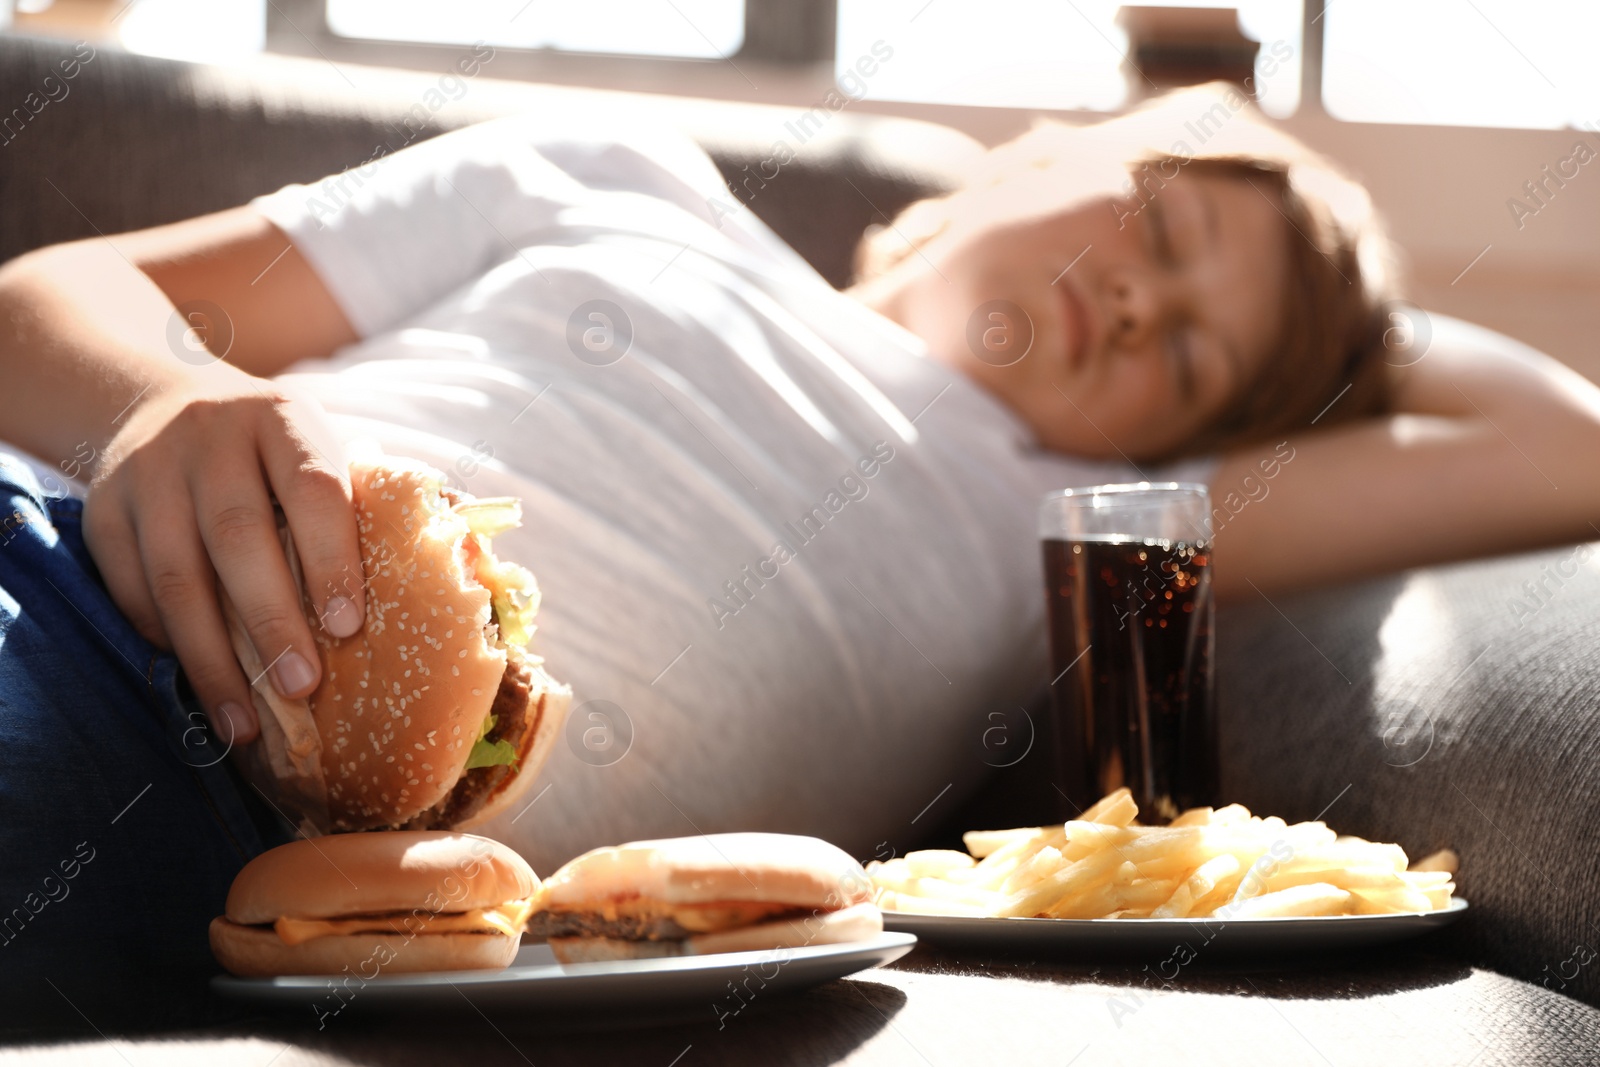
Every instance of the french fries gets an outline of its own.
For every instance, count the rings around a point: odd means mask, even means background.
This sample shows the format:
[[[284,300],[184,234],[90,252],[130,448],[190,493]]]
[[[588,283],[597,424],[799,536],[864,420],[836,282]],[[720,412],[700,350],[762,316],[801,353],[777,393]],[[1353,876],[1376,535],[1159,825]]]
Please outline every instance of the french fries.
[[[1459,858],[1445,849],[1411,865],[1401,847],[1333,833],[1323,822],[1287,824],[1280,818],[1255,816],[1241,805],[1189,809],[1161,828],[1137,825],[1137,806],[1126,788],[1104,797],[1079,818],[1060,825],[968,832],[962,838],[968,852],[929,850],[866,864],[881,908],[892,911],[986,917],[1119,918],[1213,918],[1217,920],[1417,912],[1444,909],[1450,905]]]

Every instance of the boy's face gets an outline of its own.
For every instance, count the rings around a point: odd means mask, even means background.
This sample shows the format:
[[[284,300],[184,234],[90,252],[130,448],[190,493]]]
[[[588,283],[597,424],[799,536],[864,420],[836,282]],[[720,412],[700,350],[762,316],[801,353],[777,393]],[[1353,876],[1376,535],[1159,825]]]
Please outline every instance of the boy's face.
[[[901,298],[899,319],[926,340],[937,357],[968,374],[1024,418],[1046,447],[1081,455],[1139,460],[1174,452],[1208,426],[1270,357],[1282,330],[1290,264],[1287,241],[1298,238],[1280,209],[1273,182],[1169,162],[1134,175],[1142,188],[1136,198],[1102,180],[1099,190],[1064,196],[1059,175],[1048,188],[1043,174],[961,194],[948,229],[910,259],[919,273]]]

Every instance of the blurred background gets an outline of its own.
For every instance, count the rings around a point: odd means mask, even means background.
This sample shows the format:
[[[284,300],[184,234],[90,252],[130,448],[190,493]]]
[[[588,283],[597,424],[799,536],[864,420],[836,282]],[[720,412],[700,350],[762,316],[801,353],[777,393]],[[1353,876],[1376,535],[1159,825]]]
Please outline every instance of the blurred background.
[[[1176,0],[1150,4],[1095,0],[644,0],[183,0],[0,0],[0,31],[47,35],[206,64],[272,66],[291,56],[324,62],[353,85],[367,66],[445,70],[467,44],[483,40],[496,49],[491,77],[807,107],[840,90],[852,111],[896,114],[945,123],[991,145],[1024,130],[1038,114],[1082,122],[1116,111],[1161,88],[1222,77],[1247,87],[1264,111],[1313,146],[1342,162],[1368,185],[1409,258],[1415,298],[1426,308],[1462,316],[1528,341],[1600,381],[1600,299],[1600,133],[1600,66],[1588,53],[1600,38],[1600,4],[1564,0],[1241,0],[1234,6]],[[862,77],[858,60],[893,52]]]

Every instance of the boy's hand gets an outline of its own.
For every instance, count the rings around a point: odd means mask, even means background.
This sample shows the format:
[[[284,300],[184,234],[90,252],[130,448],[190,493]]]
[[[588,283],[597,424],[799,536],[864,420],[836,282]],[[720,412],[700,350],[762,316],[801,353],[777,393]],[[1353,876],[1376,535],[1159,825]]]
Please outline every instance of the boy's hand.
[[[272,500],[282,506],[301,561],[307,592],[327,633],[343,638],[360,630],[364,619],[364,583],[349,479],[337,441],[325,428],[321,406],[274,383],[239,372],[236,377],[162,391],[142,400],[107,446],[93,477],[84,510],[84,538],[117,605],[150,642],[175,652],[219,736],[228,743],[252,741],[259,732],[248,685],[237,662],[219,604],[217,581],[230,595],[278,693],[293,699],[310,694],[321,679],[319,656],[277,533]]]

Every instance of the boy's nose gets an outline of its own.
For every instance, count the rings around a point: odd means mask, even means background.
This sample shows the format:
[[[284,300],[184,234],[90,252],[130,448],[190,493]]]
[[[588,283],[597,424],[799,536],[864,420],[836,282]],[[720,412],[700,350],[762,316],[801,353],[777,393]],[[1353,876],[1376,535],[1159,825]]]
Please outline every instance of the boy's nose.
[[[1147,279],[1142,279],[1133,271],[1118,271],[1109,276],[1103,291],[1106,309],[1108,340],[1121,347],[1136,347],[1149,337],[1159,318],[1158,295]]]

